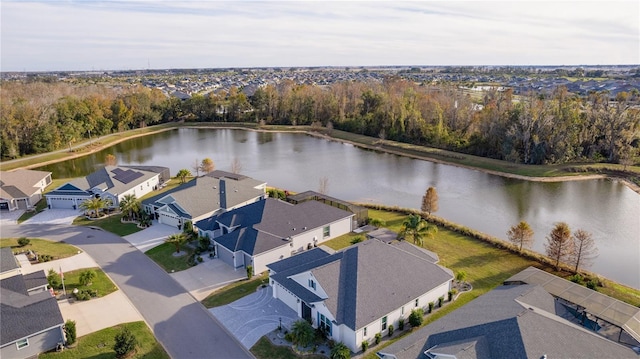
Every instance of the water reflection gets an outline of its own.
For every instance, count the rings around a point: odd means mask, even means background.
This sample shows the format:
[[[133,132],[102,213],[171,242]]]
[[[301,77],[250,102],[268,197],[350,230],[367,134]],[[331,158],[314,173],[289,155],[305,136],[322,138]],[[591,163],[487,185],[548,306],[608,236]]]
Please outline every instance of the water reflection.
[[[103,164],[107,153],[115,154],[119,164],[150,164],[170,167],[173,175],[181,168],[190,169],[193,162],[208,157],[213,159],[218,169],[229,170],[235,157],[243,166],[243,174],[266,181],[270,185],[294,191],[317,190],[320,178],[329,178],[328,194],[345,200],[420,208],[422,197],[429,186],[436,187],[439,195],[439,216],[500,238],[505,238],[509,228],[521,220],[529,222],[535,231],[533,249],[543,252],[545,238],[556,222],[565,221],[574,230],[582,228],[592,233],[601,253],[590,270],[640,289],[640,196],[618,182],[606,180],[595,180],[558,183],[538,183],[505,178],[477,171],[359,149],[353,146],[298,134],[257,132],[237,130],[194,129],[186,128],[129,140],[95,154],[42,168],[54,172],[54,178],[84,176]]]

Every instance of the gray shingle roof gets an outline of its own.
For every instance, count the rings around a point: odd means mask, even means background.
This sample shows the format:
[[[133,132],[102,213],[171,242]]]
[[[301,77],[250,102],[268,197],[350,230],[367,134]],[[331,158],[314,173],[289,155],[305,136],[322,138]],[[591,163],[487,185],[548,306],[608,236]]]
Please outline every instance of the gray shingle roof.
[[[2,320],[0,323],[0,345],[8,344],[20,339],[49,328],[63,324],[64,322],[56,300],[49,292],[41,292],[28,296],[24,279],[20,274],[0,280],[0,316]]]
[[[28,290],[35,288],[41,287],[45,285],[48,285],[48,281],[45,274],[44,269],[40,271],[31,273],[23,275],[25,286]]]
[[[35,186],[42,180],[51,175],[51,172],[32,170],[19,169],[14,171],[0,171],[0,197],[7,198],[22,198],[31,196],[40,190],[40,186]]]
[[[312,262],[322,258],[328,257],[331,254],[319,247],[311,250],[306,251],[284,259],[274,263],[268,264],[267,267],[276,273],[278,273],[289,268],[295,268],[302,265],[306,263]]]
[[[469,358],[540,358],[546,355],[551,358],[637,358],[633,351],[627,348],[577,326],[560,317],[564,309],[552,296],[539,286],[523,285],[512,285],[499,287],[391,345],[380,350],[381,353],[392,354],[398,359],[409,359],[426,358],[423,353],[427,350],[438,353],[438,347],[453,348],[459,343],[476,341],[480,338],[486,342],[486,348],[474,346],[475,354]],[[470,354],[470,350],[460,354]]]
[[[0,250],[0,273],[2,273],[13,270],[19,268],[18,263],[10,247],[2,247]]]
[[[392,245],[389,245],[375,239],[371,239],[349,247],[332,255],[324,257],[278,273],[272,277],[281,284],[288,285],[281,279],[310,270],[328,296],[324,302],[339,324],[344,324],[354,330],[365,326],[429,291],[453,279],[452,273],[428,260]],[[400,282],[397,278],[404,278]]]
[[[186,218],[197,218],[220,209],[232,208],[242,203],[256,199],[264,195],[264,190],[256,188],[262,183],[248,177],[243,177],[238,180],[225,178],[219,178],[208,176],[199,177],[168,191],[150,198],[143,201],[143,205],[153,205],[157,207],[163,207],[168,201],[172,201],[184,209],[184,213],[178,210],[177,214],[181,214]]]
[[[202,230],[212,230],[218,228],[218,222],[228,227],[234,227],[239,226],[245,229],[241,233],[237,230],[216,238],[214,240],[230,250],[243,249],[248,255],[255,255],[282,246],[288,237],[298,235],[345,218],[352,217],[352,213],[314,201],[306,202],[295,205],[272,198],[267,199],[243,206],[233,210],[216,215],[196,223],[196,227]]]
[[[106,166],[82,178],[78,178],[67,183],[81,190],[86,191],[96,187],[115,196],[125,192],[137,186],[158,175],[158,172],[136,168],[135,169],[122,166]],[[117,174],[113,172],[116,170],[139,172],[141,176],[127,183],[124,183],[115,178]],[[154,169],[154,167],[149,167],[149,169]],[[62,189],[66,184],[59,188]]]

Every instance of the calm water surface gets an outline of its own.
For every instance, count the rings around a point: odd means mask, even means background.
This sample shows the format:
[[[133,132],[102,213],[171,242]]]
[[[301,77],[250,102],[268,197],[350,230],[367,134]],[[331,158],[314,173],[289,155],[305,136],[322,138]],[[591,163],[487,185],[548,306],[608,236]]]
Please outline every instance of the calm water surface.
[[[181,168],[191,169],[195,161],[208,157],[214,160],[217,169],[230,170],[232,161],[237,158],[242,166],[241,173],[254,178],[267,181],[268,185],[295,191],[318,190],[321,177],[329,178],[327,194],[345,200],[420,208],[422,195],[429,186],[435,186],[439,195],[439,216],[500,238],[506,238],[507,228],[525,219],[535,230],[533,249],[543,253],[545,238],[557,221],[566,221],[573,230],[583,229],[592,233],[599,249],[599,255],[589,270],[640,289],[640,196],[619,182],[607,180],[592,180],[557,183],[541,183],[503,178],[478,171],[359,149],[351,145],[319,139],[301,134],[279,133],[263,133],[239,130],[177,129],[130,140],[88,156],[42,168],[54,172],[54,177],[84,176],[102,165],[107,153],[115,154],[120,165],[135,164],[170,166],[172,176]]]

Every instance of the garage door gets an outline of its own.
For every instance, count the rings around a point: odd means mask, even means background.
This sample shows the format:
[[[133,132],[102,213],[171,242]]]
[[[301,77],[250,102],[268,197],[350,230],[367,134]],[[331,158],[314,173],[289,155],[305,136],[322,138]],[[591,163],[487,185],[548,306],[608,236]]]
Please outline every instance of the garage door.
[[[51,208],[66,209],[73,209],[74,202],[73,199],[69,198],[48,198],[48,204],[50,204]]]
[[[163,213],[160,213],[159,218],[159,222],[168,225],[173,226],[177,228],[177,227],[179,223],[179,219],[176,217],[170,216]]]
[[[217,246],[217,254],[218,258],[229,265],[233,268],[235,267],[234,265],[233,252],[230,251],[221,245],[219,243]]]
[[[0,202],[0,210],[7,210],[9,209],[9,205],[8,202]]]

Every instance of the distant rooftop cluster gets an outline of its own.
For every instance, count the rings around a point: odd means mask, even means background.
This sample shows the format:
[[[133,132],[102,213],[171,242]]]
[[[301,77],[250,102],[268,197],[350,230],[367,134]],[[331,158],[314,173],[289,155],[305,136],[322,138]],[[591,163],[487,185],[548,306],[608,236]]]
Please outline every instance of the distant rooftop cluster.
[[[529,92],[550,92],[559,86],[566,86],[569,92],[581,95],[585,95],[592,91],[608,91],[613,96],[622,91],[628,92],[640,88],[640,65],[610,65],[606,66],[477,66],[473,67],[433,66],[324,67],[254,68],[182,69],[111,71],[47,72],[30,73],[26,72],[5,72],[1,74],[2,80],[19,80],[29,78],[40,78],[56,81],[62,81],[87,78],[100,78],[105,81],[111,80],[133,84],[140,84],[146,87],[159,89],[168,96],[186,99],[195,94],[206,94],[219,91],[225,92],[234,87],[241,90],[248,96],[253,95],[257,88],[269,85],[276,85],[284,81],[291,81],[297,84],[324,86],[343,81],[380,82],[390,76],[397,76],[421,84],[453,83],[472,88],[479,86],[492,86],[512,89],[515,94],[525,94]]]

